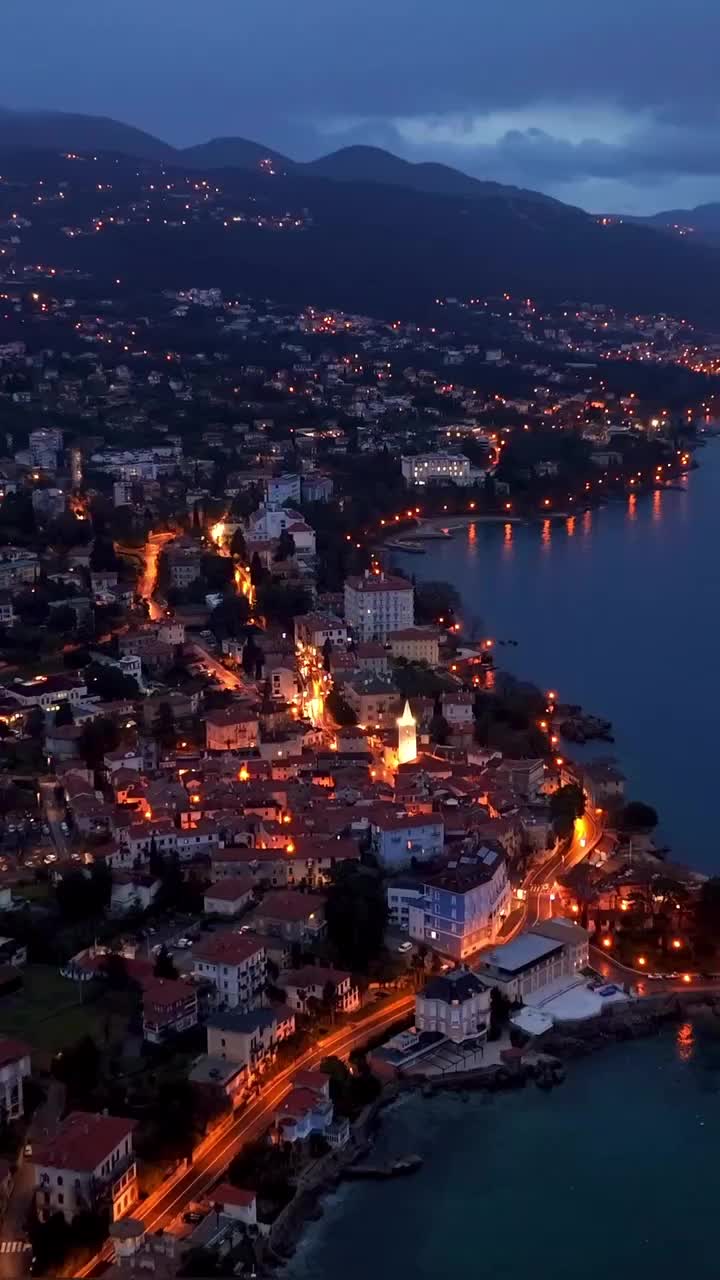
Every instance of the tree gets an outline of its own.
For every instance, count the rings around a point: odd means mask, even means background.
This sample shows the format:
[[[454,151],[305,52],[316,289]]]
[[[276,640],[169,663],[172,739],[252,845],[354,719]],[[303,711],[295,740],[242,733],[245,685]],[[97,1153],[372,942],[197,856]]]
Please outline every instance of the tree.
[[[695,922],[698,935],[703,947],[714,952],[720,944],[720,877],[712,877],[702,884],[695,909]]]
[[[229,557],[212,554],[208,554],[202,557],[201,570],[206,590],[210,592],[224,592],[232,584],[234,569],[233,562]]]
[[[141,694],[135,678],[126,674],[118,667],[112,664],[93,662],[85,668],[84,675],[89,694],[99,696],[102,701],[119,701],[138,698]]]
[[[338,725],[349,727],[357,724],[357,714],[337,689],[333,688],[325,697],[325,708],[330,714]]]
[[[490,991],[490,1010],[488,1036],[488,1040],[497,1040],[508,1021],[510,1009],[510,1002],[505,994],[496,987],[492,987]]]
[[[26,731],[31,738],[36,739],[42,738],[45,728],[45,713],[41,707],[35,705],[28,715],[25,723]]]
[[[581,788],[575,784],[568,784],[561,787],[551,795],[549,803],[550,813],[557,836],[566,836],[571,834],[575,820],[583,815],[585,811],[585,801],[584,794]]]
[[[250,607],[245,596],[239,595],[227,596],[213,610],[210,616],[210,625],[213,631],[218,638],[230,637],[237,638],[242,634],[249,621],[250,615]]]
[[[89,768],[97,768],[102,764],[105,754],[117,748],[119,741],[119,732],[115,721],[107,717],[98,717],[83,724],[80,742],[80,753]]]
[[[153,735],[158,744],[167,749],[174,748],[176,741],[176,732],[172,708],[168,702],[163,700],[159,705],[153,723]]]
[[[333,646],[329,636],[327,636],[322,648],[324,670],[329,672],[331,668],[331,658],[333,650]]]
[[[258,644],[253,633],[248,636],[242,652],[241,663],[245,674],[252,678],[261,679],[264,665],[264,651]]]
[[[257,589],[269,579],[270,575],[269,571],[263,564],[257,551],[253,553],[250,568],[250,577],[253,586]]]
[[[60,704],[55,714],[55,718],[54,722],[56,727],[66,726],[74,724],[74,714],[72,706],[69,701],[65,701]]]
[[[459,592],[449,583],[442,581],[427,581],[416,586],[415,593],[415,618],[418,623],[438,623],[441,619],[446,623],[461,607],[461,598]]]
[[[270,621],[283,625],[288,625],[296,615],[307,613],[311,605],[311,597],[305,586],[295,583],[285,583],[267,579],[257,587],[257,599],[259,611]]]
[[[387,908],[381,874],[372,869],[344,861],[335,867],[325,909],[328,938],[344,968],[365,972],[371,960],[376,958],[384,945],[384,933],[387,921]]]
[[[278,540],[274,556],[274,560],[278,562],[292,558],[295,554],[296,548],[294,537],[289,533],[287,529],[283,529]]]
[[[631,801],[624,806],[620,813],[619,822],[620,829],[630,835],[650,833],[658,824],[658,815],[655,809],[651,806],[639,801]]]
[[[118,561],[112,539],[106,536],[100,536],[95,539],[90,555],[90,570],[96,572],[111,572],[118,570]]]
[[[179,975],[172,957],[165,944],[163,944],[158,952],[155,960],[153,972],[155,977],[169,979],[177,979]]]
[[[238,526],[232,536],[230,547],[231,556],[239,558],[244,563],[246,563],[247,557],[247,551],[245,539],[242,527]]]
[[[430,722],[429,729],[430,737],[433,742],[443,745],[447,743],[450,733],[450,727],[446,718],[441,713],[435,712]]]
[[[48,625],[51,630],[60,633],[71,633],[75,631],[77,624],[77,615],[75,610],[69,603],[50,610],[48,617]]]

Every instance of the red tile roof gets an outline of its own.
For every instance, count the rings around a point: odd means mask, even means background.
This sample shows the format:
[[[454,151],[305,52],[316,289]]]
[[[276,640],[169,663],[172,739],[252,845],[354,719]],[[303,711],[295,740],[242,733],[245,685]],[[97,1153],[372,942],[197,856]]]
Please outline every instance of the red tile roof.
[[[177,1004],[182,1003],[196,995],[195,989],[191,984],[178,979],[153,978],[145,987],[143,995],[143,1006],[146,1013],[151,1010],[163,1010]]]
[[[33,1155],[33,1164],[37,1166],[65,1169],[76,1172],[93,1172],[135,1130],[137,1122],[131,1119],[88,1112],[77,1111],[71,1113],[64,1119],[56,1136],[48,1142],[35,1147]]]
[[[3,1067],[19,1060],[31,1054],[31,1047],[22,1041],[8,1038],[0,1040],[0,1067]]]
[[[208,887],[204,895],[205,899],[216,899],[222,901],[233,902],[251,892],[254,886],[254,879],[249,875],[230,877]]]
[[[324,898],[315,894],[309,894],[290,889],[268,892],[254,912],[254,918],[277,920],[287,922],[297,922],[306,920],[320,912],[324,906]]]
[[[216,1187],[212,1194],[213,1203],[223,1205],[232,1205],[238,1207],[249,1208],[256,1202],[256,1192],[252,1190],[246,1190],[234,1187],[229,1183],[225,1182]]]
[[[226,933],[208,937],[195,947],[193,953],[193,959],[213,964],[239,965],[265,949],[265,941],[251,934],[240,935],[233,933]]]

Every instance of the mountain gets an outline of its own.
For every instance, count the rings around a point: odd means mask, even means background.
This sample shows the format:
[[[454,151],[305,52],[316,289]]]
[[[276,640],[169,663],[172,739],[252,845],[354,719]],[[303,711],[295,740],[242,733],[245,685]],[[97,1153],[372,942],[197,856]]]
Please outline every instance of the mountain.
[[[65,151],[110,151],[146,159],[160,159],[173,156],[175,150],[170,145],[141,130],[107,117],[58,112],[20,112],[0,107],[0,146],[58,149]]]
[[[286,172],[296,168],[295,162],[280,153],[252,141],[237,137],[212,138],[207,142],[183,149],[177,152],[177,156],[184,165],[210,168],[227,168],[258,169],[263,161],[272,160],[275,166]]]
[[[212,286],[302,307],[311,304],[442,325],[444,315],[435,298],[510,295],[559,304],[568,299],[608,304],[633,313],[669,312],[720,328],[720,252],[699,237],[682,237],[630,222],[609,223],[559,202],[538,200],[507,189],[483,197],[429,193],[389,183],[332,180],[309,175],[305,166],[271,174],[264,168],[225,168],[221,172],[219,202],[227,220],[203,215],[178,222],[175,196],[157,196],[157,218],[138,217],[137,209],[154,177],[160,192],[169,167],[167,157],[138,166],[137,159],[98,152],[93,166],[71,165],[57,152],[13,148],[1,150],[2,175],[16,183],[12,202],[31,222],[22,237],[27,260],[71,267],[101,281],[119,276],[149,290]],[[112,211],[127,211],[106,234],[68,238],[63,227],[88,224],[103,207],[96,184],[112,183]],[[52,202],[37,206],[32,198],[38,176],[54,181],[69,177],[61,210]],[[170,163],[176,177],[196,178],[204,169],[183,166],[176,152]],[[274,218],[298,218],[291,229],[273,230]]]
[[[504,194],[512,194],[545,203],[560,203],[540,193],[498,183],[476,179],[460,171],[439,163],[422,162],[412,163],[380,148],[365,146],[349,146],[297,167],[310,175],[326,177],[338,181],[357,181],[390,184],[428,193],[482,197]]]
[[[439,163],[412,163],[380,148],[365,146],[348,146],[309,162],[297,162],[270,147],[239,137],[220,137],[186,148],[177,148],[143,131],[110,118],[57,112],[23,112],[0,109],[0,145],[81,151],[100,150],[148,159],[162,159],[199,168],[236,168],[256,170],[269,158],[277,170],[347,182],[370,182],[398,186],[431,194],[460,195],[483,198],[492,195],[513,194],[541,203],[560,203],[540,193],[471,177],[460,171]]]
[[[65,175],[68,165],[62,150],[91,150],[98,158],[93,166],[75,166],[61,216],[54,205],[27,208],[31,226],[22,238],[33,261],[51,261],[85,270],[102,279],[118,275],[142,280],[149,288],[186,287],[188,280],[304,305],[311,302],[382,315],[438,318],[435,297],[511,294],[558,302],[569,299],[606,303],[631,312],[669,311],[720,328],[720,253],[708,235],[674,235],[661,220],[603,220],[534,192],[477,180],[442,165],[411,164],[377,148],[347,148],[303,165],[241,137],[218,139],[184,151],[111,119],[62,114],[0,111],[2,172],[29,187],[35,176]],[[160,181],[167,167],[196,178],[209,162],[220,166],[223,204],[233,215],[231,235],[220,234],[216,220],[137,222],[133,212],[153,171]],[[113,207],[123,204],[131,214],[108,235],[68,239],[61,226],[85,224],[98,213],[97,185],[106,174],[113,187]],[[289,213],[298,219],[297,230],[272,231],[272,218]]]
[[[720,202],[702,204],[691,209],[678,209],[660,212],[642,219],[635,219],[644,223],[663,227],[671,227],[692,228],[697,232],[703,234],[720,235]]]

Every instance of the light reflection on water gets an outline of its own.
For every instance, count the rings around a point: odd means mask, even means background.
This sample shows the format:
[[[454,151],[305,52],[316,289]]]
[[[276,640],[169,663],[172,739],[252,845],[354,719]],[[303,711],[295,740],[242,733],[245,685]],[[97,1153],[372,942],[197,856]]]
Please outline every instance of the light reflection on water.
[[[676,1038],[676,1045],[678,1057],[681,1062],[687,1063],[693,1058],[696,1047],[696,1040],[692,1023],[687,1022],[680,1025],[677,1031]]]

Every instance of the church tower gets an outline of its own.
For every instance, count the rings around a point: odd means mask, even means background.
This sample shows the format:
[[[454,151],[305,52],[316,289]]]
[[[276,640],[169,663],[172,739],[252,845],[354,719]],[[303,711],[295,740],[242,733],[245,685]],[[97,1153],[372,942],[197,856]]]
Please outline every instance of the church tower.
[[[401,717],[397,719],[398,739],[398,765],[414,761],[417,757],[417,727],[408,701],[406,700],[404,709]]]

